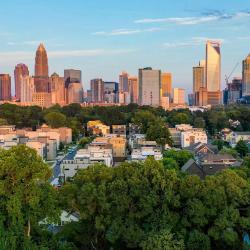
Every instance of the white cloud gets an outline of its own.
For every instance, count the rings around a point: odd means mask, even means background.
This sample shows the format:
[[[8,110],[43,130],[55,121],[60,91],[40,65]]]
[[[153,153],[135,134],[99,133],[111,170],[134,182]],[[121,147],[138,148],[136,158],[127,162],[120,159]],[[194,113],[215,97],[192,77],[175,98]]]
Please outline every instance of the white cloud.
[[[101,56],[116,55],[130,53],[136,51],[133,49],[95,49],[91,50],[78,50],[52,51],[48,51],[48,55],[49,59],[56,58],[78,57],[90,57]],[[13,52],[0,52],[0,63],[4,63],[17,62],[28,60],[34,60],[35,56],[35,52],[21,51],[17,51]]]
[[[133,22],[138,23],[146,24],[159,23],[170,23],[180,25],[193,25],[205,23],[231,19],[249,18],[250,17],[250,13],[248,12],[237,12],[233,14],[226,14],[215,12],[217,13],[206,15],[204,15],[196,17],[180,17],[160,18],[148,18],[136,20]]]
[[[197,46],[202,45],[207,41],[209,40],[218,41],[221,43],[225,43],[225,40],[220,38],[216,38],[202,37],[194,37],[189,40],[186,40],[182,42],[169,42],[162,44],[165,46],[163,47],[170,48],[182,47]]]
[[[129,35],[141,33],[154,32],[158,31],[163,30],[163,28],[155,27],[151,27],[153,28],[143,29],[116,29],[108,32],[104,31],[101,31],[92,33],[93,35],[110,36],[114,36]]]

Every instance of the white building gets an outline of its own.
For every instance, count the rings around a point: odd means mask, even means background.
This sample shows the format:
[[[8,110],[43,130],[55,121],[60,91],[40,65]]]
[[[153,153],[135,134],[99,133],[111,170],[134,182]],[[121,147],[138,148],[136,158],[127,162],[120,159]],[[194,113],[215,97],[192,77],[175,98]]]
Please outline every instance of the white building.
[[[231,133],[227,135],[227,140],[229,143],[231,147],[235,147],[237,143],[241,140],[246,141],[250,141],[250,131],[245,131],[247,132],[231,132]]]
[[[104,164],[109,167],[113,167],[113,162],[112,149],[105,149],[101,147],[95,146],[97,147],[89,147],[88,149],[84,149],[78,150],[78,151],[73,160],[64,160],[62,164],[61,165],[61,174],[66,178],[64,179],[71,178],[76,174],[79,169],[84,169],[91,165],[99,163],[100,164]]]
[[[199,142],[202,143],[207,144],[207,136],[206,132],[202,129],[192,129],[190,130],[189,130],[181,132],[181,146],[182,148],[189,147],[189,146]]]
[[[140,147],[142,148],[134,149],[133,150],[131,156],[131,160],[134,161],[143,161],[147,159],[147,158],[151,156],[154,157],[155,160],[161,160],[163,156],[160,150],[161,149],[159,149],[155,147]]]

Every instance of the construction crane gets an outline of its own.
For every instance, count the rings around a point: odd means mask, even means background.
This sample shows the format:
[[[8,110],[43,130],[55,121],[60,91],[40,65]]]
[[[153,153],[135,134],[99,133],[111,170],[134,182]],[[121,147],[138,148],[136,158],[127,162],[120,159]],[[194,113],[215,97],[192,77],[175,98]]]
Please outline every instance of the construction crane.
[[[232,71],[228,76],[226,74],[225,76],[225,80],[228,87],[229,81],[229,80],[234,72],[235,72],[236,68],[238,67],[240,63],[238,62],[237,62]]]

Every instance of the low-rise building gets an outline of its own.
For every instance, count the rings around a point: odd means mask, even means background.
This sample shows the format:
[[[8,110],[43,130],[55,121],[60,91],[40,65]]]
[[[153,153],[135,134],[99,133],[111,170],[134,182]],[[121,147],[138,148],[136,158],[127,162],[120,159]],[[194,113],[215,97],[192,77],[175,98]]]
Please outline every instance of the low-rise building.
[[[133,150],[131,156],[131,160],[134,161],[143,161],[147,159],[149,157],[154,157],[155,160],[160,160],[164,157],[163,156],[160,149],[153,147],[140,147],[142,148],[134,149]]]
[[[61,165],[61,173],[65,178],[65,179],[74,177],[74,176],[77,172],[80,169],[84,169],[91,165],[96,164],[104,164],[109,167],[113,167],[113,162],[112,149],[104,149],[100,147],[96,146],[97,147],[88,147],[88,149],[79,149],[73,160],[63,160],[62,164]]]
[[[114,134],[121,135],[125,135],[126,137],[126,125],[112,125],[112,133]]]
[[[193,144],[201,142],[202,143],[207,144],[207,136],[206,132],[202,129],[190,129],[192,130],[184,131],[181,134],[181,147],[183,148],[188,147]]]
[[[250,131],[242,132],[238,132],[234,131],[232,132],[227,136],[227,140],[229,143],[231,147],[235,147],[240,140],[247,141],[245,142],[250,141]]]
[[[99,134],[105,135],[110,133],[110,127],[104,124],[99,120],[94,120],[96,121],[89,121],[87,124],[87,130],[92,132],[93,135],[101,135]]]

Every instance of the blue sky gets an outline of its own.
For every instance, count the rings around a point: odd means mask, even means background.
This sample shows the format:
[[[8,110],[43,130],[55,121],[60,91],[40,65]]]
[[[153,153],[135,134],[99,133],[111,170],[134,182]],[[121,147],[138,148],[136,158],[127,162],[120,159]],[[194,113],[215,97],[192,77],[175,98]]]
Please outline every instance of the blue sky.
[[[174,87],[184,87],[190,92],[192,88],[192,67],[205,57],[205,39],[218,39],[222,41],[221,49],[222,55],[222,79],[224,85],[224,75],[229,74],[238,61],[240,64],[235,72],[235,76],[241,76],[241,63],[250,51],[250,0],[209,0],[205,1],[197,0],[129,0],[123,1],[113,0],[9,0],[1,2],[0,29],[0,73],[9,73],[13,75],[14,66],[18,63],[27,63],[32,75],[34,71],[34,59],[36,48],[40,42],[44,42],[49,58],[49,67],[50,73],[57,72],[62,76],[64,68],[82,69],[84,89],[89,88],[89,79],[101,77],[105,80],[118,80],[119,72],[126,70],[132,75],[137,75],[138,68],[149,66],[173,73]]]

